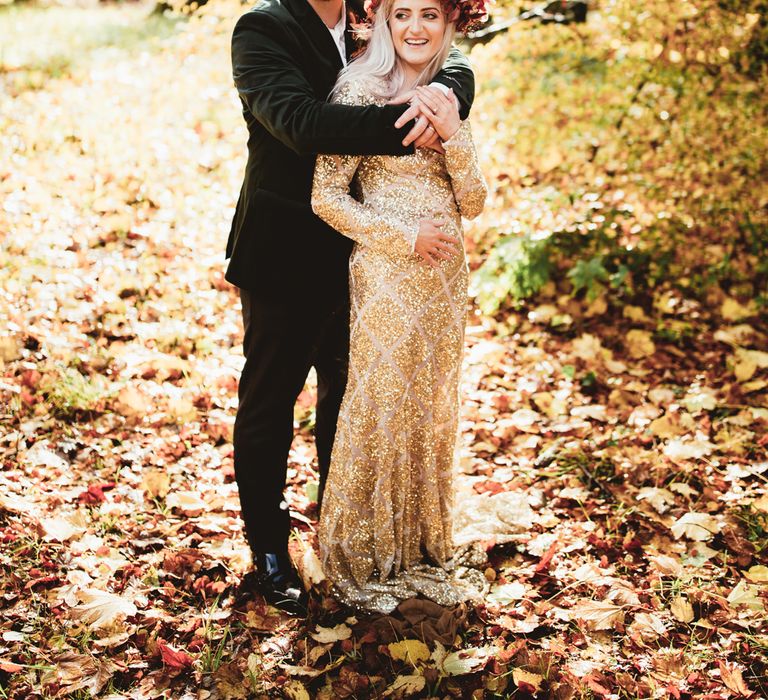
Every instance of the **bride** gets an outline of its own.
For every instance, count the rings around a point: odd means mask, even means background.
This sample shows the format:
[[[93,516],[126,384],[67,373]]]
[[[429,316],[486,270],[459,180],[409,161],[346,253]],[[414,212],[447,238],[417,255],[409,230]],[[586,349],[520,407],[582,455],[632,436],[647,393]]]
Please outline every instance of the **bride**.
[[[320,560],[339,600],[356,609],[390,612],[400,601],[421,594],[444,606],[473,597],[472,589],[459,578],[453,560],[452,524],[454,455],[458,429],[458,390],[466,317],[468,270],[464,251],[461,217],[473,218],[481,212],[487,194],[467,121],[460,122],[454,95],[426,86],[445,60],[455,33],[482,16],[484,0],[379,0],[370,6],[370,38],[365,51],[340,74],[331,97],[335,102],[358,105],[381,104],[415,90],[442,143],[433,149],[419,149],[407,157],[318,155],[311,196],[314,212],[337,230],[356,241],[350,261],[351,333],[348,383],[341,408],[319,523]]]

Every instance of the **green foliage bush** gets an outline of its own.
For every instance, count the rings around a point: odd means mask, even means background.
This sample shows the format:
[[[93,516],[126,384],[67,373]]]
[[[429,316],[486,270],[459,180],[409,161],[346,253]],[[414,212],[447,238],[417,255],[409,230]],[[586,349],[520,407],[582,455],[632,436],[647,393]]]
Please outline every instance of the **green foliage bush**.
[[[536,296],[548,282],[567,279],[573,294],[583,294],[587,301],[592,301],[607,290],[612,298],[638,302],[649,296],[649,292],[662,283],[668,283],[695,297],[702,297],[712,285],[720,285],[735,293],[755,298],[760,305],[768,305],[768,248],[765,227],[754,226],[748,217],[739,227],[739,234],[723,246],[714,247],[723,254],[712,259],[696,248],[690,261],[680,252],[696,238],[683,221],[664,221],[643,231],[643,235],[631,245],[617,233],[630,221],[631,213],[614,208],[601,215],[599,223],[585,221],[542,238],[532,231],[498,238],[486,261],[474,275],[473,286],[481,312],[492,314],[508,301],[519,302]]]
[[[476,274],[473,281],[478,297],[480,308],[485,313],[493,313],[509,295],[516,300],[532,297],[549,281],[553,267],[550,257],[550,240],[535,240],[528,236],[505,236],[499,240],[491,252],[487,261]]]
[[[677,285],[691,295],[704,295],[711,286],[766,304],[768,229],[768,130],[766,49],[768,40],[765,0],[667,3],[657,0],[640,5],[623,0],[604,1],[586,24],[576,27],[519,25],[473,53],[473,59],[494,74],[480,89],[481,111],[493,113],[498,139],[493,148],[505,142],[507,150],[491,156],[493,174],[506,185],[498,194],[514,216],[519,201],[548,186],[567,194],[571,206],[560,207],[570,221],[555,228],[542,223],[543,216],[519,218],[514,232],[488,236],[479,243],[489,254],[473,281],[482,310],[491,313],[507,302],[531,298],[551,279],[592,300],[605,288],[614,296],[641,296],[661,282]]]

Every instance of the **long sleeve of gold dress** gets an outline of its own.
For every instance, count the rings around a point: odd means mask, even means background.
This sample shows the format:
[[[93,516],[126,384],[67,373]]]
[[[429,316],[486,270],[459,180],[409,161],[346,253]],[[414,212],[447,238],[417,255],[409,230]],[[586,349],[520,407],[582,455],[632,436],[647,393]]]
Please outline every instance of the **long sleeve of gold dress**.
[[[468,269],[463,247],[462,215],[471,219],[481,213],[487,192],[479,167],[468,121],[462,123],[456,135],[444,143],[445,155],[424,148],[409,156],[317,156],[311,203],[315,212],[334,228],[355,241],[349,268],[351,316],[349,378],[340,413],[319,523],[320,560],[339,600],[357,609],[389,612],[401,601],[419,593],[444,606],[476,597],[477,589],[458,576],[453,561],[452,519],[454,458],[458,431],[459,381],[466,318]],[[456,236],[458,253],[432,269],[413,250],[421,218],[444,218],[443,230]],[[382,103],[361,85],[346,89],[335,99],[350,104]]]

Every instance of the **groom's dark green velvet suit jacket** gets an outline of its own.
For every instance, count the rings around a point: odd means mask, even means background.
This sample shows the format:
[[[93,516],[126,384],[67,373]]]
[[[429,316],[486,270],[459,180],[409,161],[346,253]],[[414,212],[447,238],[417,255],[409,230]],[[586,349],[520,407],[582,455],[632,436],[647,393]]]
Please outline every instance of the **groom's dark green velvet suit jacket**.
[[[406,106],[362,107],[328,104],[326,100],[343,63],[329,31],[306,0],[261,0],[237,21],[231,41],[233,73],[248,130],[248,160],[226,250],[229,263],[225,278],[235,285],[273,300],[335,296],[347,289],[348,259],[353,243],[323,223],[311,210],[310,201],[315,155],[319,153],[403,155],[414,151],[400,144],[410,125],[396,131],[394,124]],[[453,88],[460,102],[462,118],[466,118],[474,95],[474,77],[467,61],[455,48],[435,80]],[[355,48],[348,21],[347,56],[351,55]],[[356,0],[347,0],[347,10],[363,13]]]

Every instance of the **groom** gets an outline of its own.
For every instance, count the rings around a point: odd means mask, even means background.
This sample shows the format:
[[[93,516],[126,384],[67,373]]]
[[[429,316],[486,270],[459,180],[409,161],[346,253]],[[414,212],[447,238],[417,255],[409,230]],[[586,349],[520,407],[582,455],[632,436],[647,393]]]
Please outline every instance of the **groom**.
[[[301,612],[307,599],[286,552],[291,520],[283,498],[289,449],[293,438],[293,408],[311,367],[316,369],[318,390],[315,435],[319,467],[319,505],[327,475],[338,413],[346,382],[349,335],[348,260],[353,242],[334,231],[312,213],[309,201],[316,153],[404,155],[437,139],[416,98],[410,104],[358,107],[325,103],[337,75],[355,49],[349,10],[365,15],[354,0],[300,0],[262,0],[238,20],[232,38],[233,74],[248,129],[248,160],[226,250],[229,262],[225,278],[239,288],[242,305],[245,363],[239,383],[239,404],[234,429],[234,463],[246,536],[253,554],[255,570],[245,576],[240,592],[255,591],[286,611]],[[462,118],[466,118],[474,93],[474,77],[464,56],[455,48],[434,82],[457,95]]]

